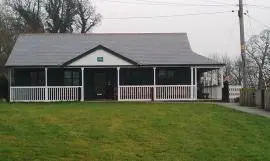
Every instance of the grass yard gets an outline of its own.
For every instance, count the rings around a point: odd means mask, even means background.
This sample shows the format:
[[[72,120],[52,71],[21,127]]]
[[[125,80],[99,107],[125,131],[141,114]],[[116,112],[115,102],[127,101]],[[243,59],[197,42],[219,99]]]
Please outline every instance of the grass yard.
[[[270,160],[270,120],[265,118],[234,111],[210,104],[154,104],[132,103],[61,103],[57,104],[0,104],[0,160],[3,161],[15,160],[22,161],[40,160],[45,161],[62,161],[77,160],[102,161],[113,160],[118,161],[126,160],[134,161],[138,160],[153,161],[157,160],[201,161],[209,161],[213,160],[218,161],[265,161]]]

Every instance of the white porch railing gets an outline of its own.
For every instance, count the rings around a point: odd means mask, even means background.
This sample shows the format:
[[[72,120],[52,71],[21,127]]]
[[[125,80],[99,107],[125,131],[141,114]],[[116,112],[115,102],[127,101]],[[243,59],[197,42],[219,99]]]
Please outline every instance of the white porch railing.
[[[34,87],[10,87],[10,99],[11,101],[24,102],[38,102],[45,101],[45,87],[43,86],[36,86]]]
[[[242,88],[242,86],[238,85],[240,86],[229,86],[229,97],[230,99],[234,99],[240,97],[240,91]]]
[[[155,85],[151,85],[149,86],[121,86],[119,87],[120,93],[119,91],[120,97],[119,101],[150,101],[154,98],[154,94],[156,94],[155,99],[159,101],[172,101],[191,100],[195,100],[196,98],[196,89],[197,89],[195,85],[159,85],[153,86]],[[193,90],[194,92],[191,91]]]
[[[51,87],[48,87],[48,100],[51,101],[79,101],[80,97],[80,86],[71,86],[67,87],[59,86],[55,86]]]
[[[59,101],[76,101],[80,99],[80,86],[72,86],[62,87],[64,86],[57,87],[47,86],[49,87],[41,86],[35,86],[31,87],[10,87],[10,100],[13,102],[40,102]]]
[[[120,101],[150,101],[152,100],[153,88],[155,86],[148,85],[150,86],[121,86],[119,87],[120,93]]]
[[[156,99],[162,101],[167,101],[188,100],[192,100],[196,99],[196,89],[197,89],[195,85],[157,85],[156,88]]]

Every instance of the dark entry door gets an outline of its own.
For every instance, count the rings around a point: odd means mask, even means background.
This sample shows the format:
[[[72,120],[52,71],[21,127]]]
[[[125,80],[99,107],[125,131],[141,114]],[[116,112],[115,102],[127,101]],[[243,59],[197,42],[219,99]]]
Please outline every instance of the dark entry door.
[[[93,79],[94,78],[93,86],[94,88],[94,95],[96,99],[105,99],[106,93],[106,83],[107,85],[106,78],[106,73],[104,72],[95,72],[94,75]]]
[[[114,89],[116,86],[116,70],[114,69],[88,69],[86,70],[85,79],[85,97],[87,100],[98,99],[114,99]]]

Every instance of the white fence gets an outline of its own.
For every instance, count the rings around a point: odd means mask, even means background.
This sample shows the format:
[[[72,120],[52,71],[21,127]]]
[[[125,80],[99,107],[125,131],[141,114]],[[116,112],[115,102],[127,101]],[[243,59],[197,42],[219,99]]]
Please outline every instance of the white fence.
[[[10,101],[13,102],[40,102],[59,101],[76,101],[80,99],[80,86],[59,87],[50,87],[40,86],[37,86],[33,87],[10,87]]]
[[[202,92],[207,93],[209,93],[209,98],[214,99],[222,99],[222,87],[220,86],[207,86],[203,88],[205,90]],[[231,86],[230,84],[229,89],[229,99],[234,99],[240,97],[240,91],[242,87],[243,86]]]
[[[195,100],[197,96],[197,92],[195,92],[197,88],[193,85],[155,85],[157,86],[151,85],[153,86],[120,86],[119,88],[120,92],[119,93],[120,95],[119,100],[122,101],[150,101],[154,99],[154,100],[163,101],[168,101]]]
[[[242,88],[242,86],[229,86],[229,98],[232,99],[239,98],[240,96],[240,91]]]
[[[207,86],[203,87],[203,93],[207,93],[209,94],[209,98],[212,99],[216,99],[221,100],[222,98],[222,87],[220,86]]]

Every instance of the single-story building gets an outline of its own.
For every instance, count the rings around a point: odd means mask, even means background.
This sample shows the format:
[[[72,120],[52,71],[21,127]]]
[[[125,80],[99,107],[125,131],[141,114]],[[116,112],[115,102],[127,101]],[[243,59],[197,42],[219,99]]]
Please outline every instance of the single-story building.
[[[175,101],[204,99],[208,97],[214,99],[221,99],[221,89],[223,82],[222,70],[224,65],[213,60],[197,54],[192,51],[187,35],[184,33],[140,33],[128,34],[123,33],[121,34],[28,34],[20,35],[8,60],[5,66],[9,69],[10,87],[10,102],[17,102],[79,101],[90,100],[97,100],[101,99],[106,100],[131,101]]]

